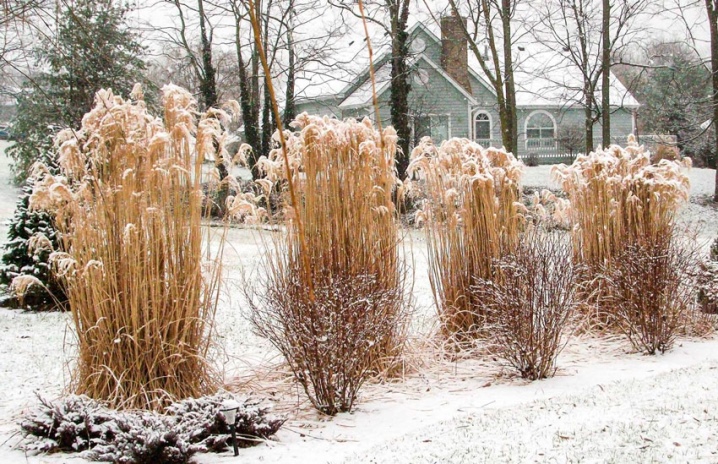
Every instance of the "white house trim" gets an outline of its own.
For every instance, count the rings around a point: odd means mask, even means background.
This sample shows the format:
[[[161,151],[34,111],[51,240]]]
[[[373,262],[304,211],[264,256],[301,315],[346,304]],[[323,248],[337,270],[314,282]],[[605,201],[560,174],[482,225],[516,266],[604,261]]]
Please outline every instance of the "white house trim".
[[[477,139],[475,131],[476,117],[480,114],[484,114],[488,117],[489,125],[489,139],[493,139],[493,131],[494,129],[493,118],[489,111],[483,108],[479,108],[474,110],[472,114],[470,119],[471,129],[471,137],[473,141]]]
[[[549,112],[545,110],[535,110],[529,113],[524,122],[524,149],[529,150],[528,126],[528,124],[532,117],[538,114],[543,114],[548,116],[551,120],[553,124],[554,130],[554,141],[556,138],[556,133],[558,129],[558,125],[556,120],[554,116]]]
[[[534,110],[527,116],[524,122],[524,134],[526,138],[528,138],[527,134],[528,128],[528,123],[533,116],[539,114],[544,114],[548,116],[552,120],[554,127],[554,131],[556,131],[558,127],[557,121],[553,115],[549,112],[545,110]],[[554,135],[555,138],[555,132]]]
[[[424,54],[420,54],[417,58],[417,60],[424,60],[428,64],[438,73],[443,77],[466,98],[471,104],[476,105],[478,104],[478,101],[462,86],[455,80],[442,68],[431,60]]]

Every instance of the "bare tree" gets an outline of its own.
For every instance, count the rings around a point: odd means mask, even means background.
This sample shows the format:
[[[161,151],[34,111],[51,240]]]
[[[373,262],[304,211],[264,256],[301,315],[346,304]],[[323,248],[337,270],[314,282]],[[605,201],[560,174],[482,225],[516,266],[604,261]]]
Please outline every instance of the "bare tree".
[[[718,121],[718,0],[705,0],[706,10],[708,15],[710,35],[711,64],[712,80],[713,123],[714,129]],[[718,202],[718,170],[717,168],[714,193],[714,202]],[[715,156],[718,157],[718,130],[715,130]]]
[[[503,145],[509,152],[518,153],[518,119],[516,105],[516,89],[514,75],[514,63],[513,46],[515,39],[512,25],[520,0],[448,0],[453,15],[467,15],[467,23],[463,29],[471,50],[496,93]],[[488,53],[484,54],[478,47],[483,40],[487,43]]]
[[[401,152],[397,153],[396,162],[397,169],[400,179],[404,178],[409,162],[411,143],[411,130],[409,100],[409,94],[411,90],[410,73],[408,62],[410,55],[408,39],[408,22],[412,0],[367,0],[363,2],[365,10],[365,15],[363,19],[356,9],[356,0],[329,0],[329,4],[343,11],[348,12],[357,18],[366,20],[384,30],[384,35],[389,37],[391,46],[391,60],[390,103],[391,123],[397,133],[399,139],[398,144]]]
[[[611,23],[611,0],[602,0],[602,57],[601,61],[602,89],[601,111],[602,119],[602,145],[605,147],[609,146],[611,142],[610,118],[611,113],[610,108],[610,84],[611,54],[612,50],[610,29]]]
[[[536,39],[564,57],[565,66],[580,75],[580,86],[573,88],[562,81],[556,84],[566,86],[568,98],[583,106],[585,117],[585,133],[586,153],[594,150],[593,128],[596,122],[604,120],[603,137],[610,140],[610,115],[604,115],[607,106],[610,113],[610,58],[619,53],[636,32],[633,27],[636,17],[645,10],[649,3],[647,0],[615,0],[605,11],[603,3],[596,0],[547,0],[542,9],[539,10],[538,23],[534,31]],[[596,96],[601,82],[603,100],[599,103]],[[603,11],[609,12],[608,16],[604,18]]]
[[[712,76],[712,96],[713,116],[711,122],[715,135],[714,148],[714,157],[718,158],[718,33],[718,0],[673,0],[671,6],[667,11],[673,14],[683,25],[687,40],[697,51],[705,40],[693,31],[700,29],[695,22],[702,20],[693,15],[697,10],[705,8],[706,18],[708,23],[709,41],[709,66]],[[716,174],[714,194],[714,202],[718,202],[718,168]]]
[[[164,0],[169,4],[173,5],[177,22],[176,26],[161,28],[165,40],[182,48],[186,54],[186,58],[196,77],[201,104],[204,108],[217,107],[219,97],[216,78],[218,70],[213,61],[213,38],[214,30],[204,0],[196,0],[196,4],[179,0]],[[199,41],[199,50],[197,49],[195,40]],[[198,37],[196,32],[195,26],[198,30]]]

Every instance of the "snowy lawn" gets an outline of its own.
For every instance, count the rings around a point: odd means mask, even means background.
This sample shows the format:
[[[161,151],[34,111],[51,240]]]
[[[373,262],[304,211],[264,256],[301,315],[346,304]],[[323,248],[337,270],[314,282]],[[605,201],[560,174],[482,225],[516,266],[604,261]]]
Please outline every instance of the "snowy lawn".
[[[236,460],[231,454],[198,456],[198,463],[284,463],[591,462],[718,462],[718,419],[712,388],[718,380],[718,340],[680,340],[672,352],[651,358],[634,353],[623,339],[574,338],[559,359],[559,372],[556,378],[529,384],[508,374],[497,361],[486,357],[453,361],[433,357],[420,350],[407,356],[407,375],[393,383],[365,385],[355,412],[330,419],[316,415],[287,376],[273,347],[252,334],[242,312],[246,309],[239,291],[243,272],[250,279],[260,258],[261,240],[272,233],[231,228],[225,262],[227,281],[217,313],[215,362],[229,387],[243,393],[252,391],[275,401],[277,409],[290,418],[275,440],[241,452]],[[11,446],[18,442],[16,422],[23,410],[35,404],[34,391],[55,399],[69,382],[69,368],[74,352],[72,331],[66,314],[37,314],[0,309],[0,451],[0,463],[85,463],[71,455],[28,456]],[[425,241],[422,232],[411,231],[406,235],[415,266],[414,293],[417,307],[413,330],[418,338],[430,332],[435,311],[426,269]],[[701,199],[712,194],[715,170],[690,170],[694,201],[682,211],[681,219],[707,241],[718,231],[718,214],[714,208],[701,206]],[[7,159],[0,155],[0,220],[11,218],[18,190],[11,186]],[[549,187],[549,167],[526,168],[525,186]]]

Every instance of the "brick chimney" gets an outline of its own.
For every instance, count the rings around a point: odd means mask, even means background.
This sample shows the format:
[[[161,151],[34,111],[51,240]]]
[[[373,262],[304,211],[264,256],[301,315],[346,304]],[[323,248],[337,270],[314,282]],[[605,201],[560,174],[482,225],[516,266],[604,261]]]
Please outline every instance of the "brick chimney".
[[[469,79],[468,64],[468,51],[467,42],[463,30],[467,23],[467,19],[454,14],[441,17],[442,52],[441,59],[441,64],[446,72],[471,94],[472,92]]]

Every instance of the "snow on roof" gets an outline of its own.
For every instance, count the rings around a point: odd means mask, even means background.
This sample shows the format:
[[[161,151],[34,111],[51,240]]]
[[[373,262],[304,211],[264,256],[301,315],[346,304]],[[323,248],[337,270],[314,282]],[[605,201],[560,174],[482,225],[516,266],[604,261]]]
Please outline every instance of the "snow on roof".
[[[515,55],[516,66],[515,73],[517,105],[521,107],[554,106],[570,106],[582,104],[583,81],[580,71],[564,57],[552,50],[539,44],[533,44]],[[612,106],[620,106],[628,108],[637,108],[639,104],[632,95],[611,72],[610,79],[610,97]],[[597,92],[601,93],[601,84],[599,80]]]
[[[368,105],[372,102],[373,93],[372,80],[368,77],[357,89],[350,94],[340,103],[339,107],[345,109],[354,108]],[[391,81],[391,66],[384,64],[375,70],[376,92],[379,96],[387,87]]]
[[[516,100],[518,107],[566,107],[583,104],[581,95],[583,86],[580,70],[568,62],[567,58],[539,43],[534,42],[530,44],[516,44],[515,61]],[[331,96],[345,97],[339,106],[345,109],[354,108],[371,104],[372,93],[371,82],[368,78],[349,95],[345,95],[352,86],[351,82],[366,70],[368,60],[362,60],[365,42],[355,34],[348,43],[352,49],[354,68],[354,79],[328,79],[329,74],[323,73],[321,79],[307,79],[304,88],[299,92],[300,100],[323,98]],[[637,108],[641,105],[612,73],[610,77],[611,91],[610,96],[612,105],[628,108]],[[469,70],[492,92],[496,93],[473,53],[469,50],[468,57]],[[432,21],[425,23],[417,21],[408,30],[410,36],[418,29],[422,29],[440,45],[440,28]],[[390,66],[381,66],[376,69],[377,93],[383,92],[390,83]],[[389,52],[389,44],[382,37],[377,40],[375,55],[382,56]],[[436,66],[442,67],[423,56],[427,61]],[[490,70],[494,66],[489,62]],[[601,92],[599,83],[597,92]],[[382,58],[375,61],[382,62]]]

